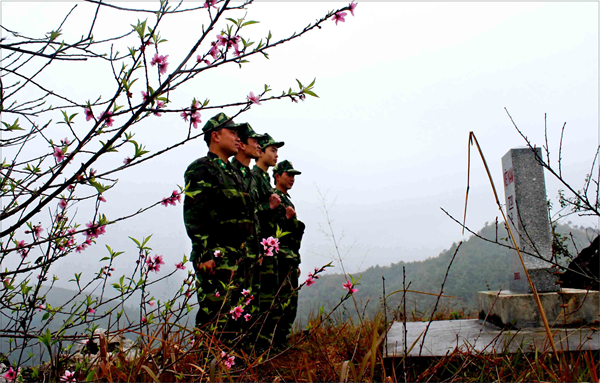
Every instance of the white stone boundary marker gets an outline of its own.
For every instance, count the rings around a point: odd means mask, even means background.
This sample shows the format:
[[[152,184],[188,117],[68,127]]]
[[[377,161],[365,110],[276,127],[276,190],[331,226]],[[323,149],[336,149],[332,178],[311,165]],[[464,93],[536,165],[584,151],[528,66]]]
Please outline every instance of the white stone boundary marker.
[[[522,251],[523,260],[532,281],[538,292],[548,292],[559,291],[559,287],[556,283],[559,277],[553,274],[554,270],[550,269],[551,264],[542,259],[550,260],[552,256],[552,240],[551,229],[548,214],[543,168],[536,159],[536,154],[529,148],[518,148],[509,150],[502,158],[503,178],[506,206],[506,218],[515,237],[516,244]],[[517,252],[515,250],[511,257],[509,291],[520,293],[532,293]],[[535,148],[538,156],[542,158],[541,148]],[[523,252],[536,254],[543,259],[528,255]]]

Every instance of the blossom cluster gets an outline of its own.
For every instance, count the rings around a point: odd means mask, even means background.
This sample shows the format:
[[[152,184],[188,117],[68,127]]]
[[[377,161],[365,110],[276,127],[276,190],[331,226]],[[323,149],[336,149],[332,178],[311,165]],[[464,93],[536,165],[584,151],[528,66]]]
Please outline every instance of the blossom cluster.
[[[200,112],[196,111],[202,106],[199,102],[195,101],[192,103],[192,107],[190,112],[183,111],[180,115],[184,120],[186,122],[188,122],[188,118],[190,123],[196,129],[198,128],[198,124],[202,122],[201,120],[201,116]]]
[[[278,253],[279,251],[279,238],[270,237],[268,238],[264,238],[261,242],[260,244],[263,245],[263,249],[265,250],[265,256],[274,256],[274,253]]]
[[[181,192],[174,190],[171,195],[170,197],[166,197],[162,200],[161,204],[166,207],[169,205],[171,205],[175,206],[177,202],[181,202]]]
[[[348,14],[345,12],[337,12],[333,15],[332,20],[335,21],[336,25],[340,22],[345,22],[345,16]],[[357,5],[353,0],[349,6],[349,10],[351,13],[353,17],[354,15],[354,9],[355,9]]]
[[[155,255],[153,260],[150,256],[146,259],[146,263],[148,268],[148,272],[153,271],[157,273],[160,271],[161,265],[165,264],[163,260],[163,256],[161,255]]]
[[[86,237],[86,242],[88,242],[106,233],[105,225],[100,225],[96,223],[90,222],[85,225],[89,228],[84,232],[84,233]]]
[[[343,288],[347,290],[349,294],[353,294],[357,292],[358,292],[358,290],[353,283],[349,280],[347,280],[346,283],[343,284]]]
[[[231,369],[231,367],[235,364],[234,359],[235,361],[235,356],[228,356],[223,350],[221,353],[221,360],[226,367],[227,369]]]
[[[151,65],[153,66],[157,66],[160,74],[166,74],[168,65],[167,59],[169,55],[159,55],[157,52],[152,59],[151,61]]]

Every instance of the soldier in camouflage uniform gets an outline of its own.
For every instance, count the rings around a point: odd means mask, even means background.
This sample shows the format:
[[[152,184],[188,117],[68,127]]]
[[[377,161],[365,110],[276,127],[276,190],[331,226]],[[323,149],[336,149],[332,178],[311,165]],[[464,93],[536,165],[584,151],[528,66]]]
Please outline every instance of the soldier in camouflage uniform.
[[[281,318],[277,327],[274,339],[278,344],[284,343],[292,328],[297,313],[298,301],[298,293],[299,265],[301,261],[299,252],[305,228],[304,223],[297,219],[295,207],[288,192],[293,186],[296,176],[302,173],[294,169],[291,162],[284,160],[276,165],[273,170],[276,187],[275,192],[281,197],[281,203],[275,212],[273,222],[285,233],[289,233],[280,238],[278,261],[278,275],[280,284],[279,297],[281,304]]]
[[[207,156],[197,159],[189,165],[185,173],[186,195],[184,202],[184,220],[187,233],[192,242],[191,260],[195,269],[198,289],[199,310],[196,319],[196,325],[205,329],[222,331],[225,339],[233,339],[246,324],[244,316],[258,310],[256,302],[250,302],[242,289],[249,289],[252,285],[249,262],[247,256],[247,240],[254,235],[255,223],[254,217],[255,205],[247,192],[243,192],[242,181],[227,158],[238,153],[239,142],[238,133],[239,126],[223,113],[219,113],[208,121],[203,128],[204,136],[209,148]]]
[[[234,157],[231,162],[239,177],[242,181],[242,191],[249,194],[252,199],[255,208],[254,215],[254,220],[255,228],[252,236],[247,239],[247,256],[252,267],[251,272],[253,280],[253,285],[251,291],[253,297],[258,302],[260,287],[260,271],[258,262],[260,253],[260,248],[258,236],[259,231],[258,210],[258,195],[257,182],[249,166],[252,159],[257,160],[260,154],[260,146],[257,140],[263,137],[263,135],[256,133],[249,123],[241,123],[238,132],[240,140],[238,153]],[[255,325],[254,331],[258,331],[259,325]],[[254,317],[252,319],[259,319]]]
[[[276,227],[272,223],[274,211],[281,203],[280,197],[275,194],[270,182],[270,178],[268,173],[268,169],[276,164],[278,156],[278,148],[282,147],[285,143],[275,141],[268,133],[258,140],[262,151],[252,170],[257,182],[259,230],[259,240],[276,235]],[[274,307],[275,299],[280,285],[277,273],[277,259],[274,255],[273,257],[263,257],[260,269],[260,310],[263,317],[261,335],[265,338],[271,340],[279,318]]]

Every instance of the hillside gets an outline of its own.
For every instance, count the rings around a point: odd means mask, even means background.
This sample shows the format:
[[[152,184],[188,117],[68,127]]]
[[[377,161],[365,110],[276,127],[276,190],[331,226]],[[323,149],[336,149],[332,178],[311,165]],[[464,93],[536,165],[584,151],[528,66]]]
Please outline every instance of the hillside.
[[[457,298],[442,298],[440,302],[443,307],[469,312],[477,309],[477,291],[507,289],[509,275],[507,271],[511,250],[476,237],[472,236],[462,244],[450,269],[443,293]],[[382,277],[385,277],[385,287],[387,295],[402,288],[404,266],[406,273],[406,285],[412,290],[438,294],[448,266],[458,244],[454,243],[447,249],[443,251],[436,257],[421,261],[405,263],[401,261],[385,267],[378,266],[369,268],[362,273],[353,275],[356,278],[361,277],[358,287],[359,291],[355,296],[359,309],[372,317],[382,305]],[[328,274],[320,277],[314,285],[301,289],[297,322],[306,323],[310,313],[318,312],[323,305],[325,313],[337,304],[346,291],[341,288],[346,279],[340,274]],[[412,293],[407,293],[407,313],[413,312],[425,313],[431,310],[437,297]],[[556,231],[563,236],[572,235],[575,240],[578,249],[589,245],[593,230],[559,224]],[[402,293],[391,295],[387,301],[388,315],[401,304]],[[493,241],[496,237],[496,225],[486,225],[477,234]],[[342,311],[342,315],[356,317],[356,308],[350,300]],[[499,226],[497,235],[499,239],[507,237],[505,229]],[[572,241],[568,240],[570,253],[575,253]]]

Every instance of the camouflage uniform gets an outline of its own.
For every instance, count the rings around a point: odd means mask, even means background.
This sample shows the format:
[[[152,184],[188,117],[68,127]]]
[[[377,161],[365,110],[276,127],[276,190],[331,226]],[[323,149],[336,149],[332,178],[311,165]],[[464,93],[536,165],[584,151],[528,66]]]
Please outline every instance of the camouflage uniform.
[[[291,207],[296,210],[291,198],[288,194],[276,189],[275,193],[281,197],[281,203],[275,210],[273,222],[284,232],[290,233],[280,238],[277,272],[281,286],[279,294],[279,300],[281,303],[281,318],[277,327],[275,338],[276,342],[283,343],[291,331],[297,313],[298,303],[298,292],[295,290],[298,288],[299,272],[298,268],[301,261],[299,252],[303,235],[305,230],[305,224],[301,221],[297,219],[297,215],[289,219],[286,216],[286,208]],[[284,160],[278,164],[273,170],[274,174],[281,174],[284,172],[297,175],[302,173],[294,169],[291,162]]]
[[[187,233],[192,242],[191,260],[195,268],[198,290],[199,311],[196,317],[196,325],[201,326],[209,323],[218,324],[218,329],[234,335],[244,326],[244,318],[233,320],[229,313],[232,308],[241,304],[245,313],[249,313],[255,305],[244,305],[244,298],[241,294],[242,289],[252,287],[249,261],[247,256],[248,238],[255,234],[254,216],[255,206],[248,193],[242,191],[242,183],[231,163],[224,161],[210,151],[206,157],[199,158],[190,164],[185,172],[186,196],[184,202],[184,220]],[[203,129],[205,134],[224,127],[236,129],[238,124],[232,124],[227,116],[222,113],[209,120]],[[216,265],[213,275],[208,275],[201,270],[201,264],[212,259]]]
[[[273,257],[263,257],[260,269],[260,296],[259,301],[260,307],[260,311],[263,316],[261,335],[266,338],[271,339],[272,336],[279,319],[278,311],[273,307],[280,285],[277,273],[277,259],[274,255]],[[269,198],[274,192],[270,182],[270,176],[259,167],[255,165],[252,170],[257,184],[256,186],[258,202],[257,203],[257,211],[260,229],[258,237],[259,241],[270,236],[275,236],[277,227],[272,224],[274,210],[270,208]],[[263,151],[267,147],[273,145],[280,147],[285,143],[274,141],[270,135],[265,134],[263,138],[258,140]]]

